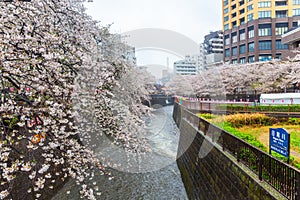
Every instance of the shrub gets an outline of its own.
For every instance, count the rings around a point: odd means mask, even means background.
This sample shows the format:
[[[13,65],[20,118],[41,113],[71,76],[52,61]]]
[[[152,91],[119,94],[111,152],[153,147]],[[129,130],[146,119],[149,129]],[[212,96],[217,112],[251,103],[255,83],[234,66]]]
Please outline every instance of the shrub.
[[[213,114],[207,113],[200,113],[202,114],[198,114],[196,115],[205,119],[213,119],[217,117],[218,116]]]
[[[289,124],[294,125],[300,125],[300,118],[289,118],[288,121]]]
[[[300,112],[300,105],[259,105],[257,106],[247,106],[248,111],[254,111],[267,112],[271,111],[276,112]],[[241,105],[225,104],[219,104],[221,105],[217,105],[216,108],[218,110],[237,111],[241,111],[245,110],[245,105]]]
[[[274,124],[276,121],[276,119],[271,117],[266,116],[265,114],[255,113],[253,114],[240,114],[228,115],[225,117],[225,121],[229,122],[233,125],[232,126],[237,128],[240,127],[250,125],[265,126]]]

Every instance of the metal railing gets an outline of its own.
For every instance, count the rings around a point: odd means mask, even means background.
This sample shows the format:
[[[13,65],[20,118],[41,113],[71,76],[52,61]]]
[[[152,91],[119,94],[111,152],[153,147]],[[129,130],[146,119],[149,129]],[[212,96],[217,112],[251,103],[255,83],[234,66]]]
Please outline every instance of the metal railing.
[[[181,100],[181,105],[191,110],[195,110],[200,112],[221,113],[263,113],[268,115],[277,116],[290,116],[299,117],[300,115],[300,111],[299,107],[296,107],[290,104],[283,104],[281,105],[285,107],[277,108],[271,105],[255,106],[253,106],[254,102],[225,102],[201,101],[185,100]],[[174,100],[179,103],[179,100]]]
[[[300,199],[300,171],[277,159],[268,154],[252,145],[229,133],[190,112],[186,108],[182,107],[181,111],[181,115],[183,119],[184,119],[192,125],[199,131],[221,146],[223,150],[228,152],[236,157],[237,161],[242,163],[255,173],[258,176],[259,180],[264,181],[270,185],[283,195],[289,199],[294,200]],[[177,102],[175,106],[180,106]]]

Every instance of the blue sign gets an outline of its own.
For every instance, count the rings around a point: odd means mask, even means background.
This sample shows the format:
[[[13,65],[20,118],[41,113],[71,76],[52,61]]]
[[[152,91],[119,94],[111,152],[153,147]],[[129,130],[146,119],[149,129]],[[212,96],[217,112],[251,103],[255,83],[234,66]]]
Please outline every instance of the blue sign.
[[[272,150],[286,157],[289,157],[289,134],[286,130],[282,128],[276,128],[278,129],[273,128],[270,128],[270,150]]]

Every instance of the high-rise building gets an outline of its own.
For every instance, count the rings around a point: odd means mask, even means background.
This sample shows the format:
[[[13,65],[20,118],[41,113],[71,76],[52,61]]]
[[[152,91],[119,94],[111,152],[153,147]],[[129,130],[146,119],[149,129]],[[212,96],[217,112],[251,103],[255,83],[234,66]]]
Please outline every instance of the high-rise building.
[[[221,30],[217,31],[212,31],[207,35],[205,37],[203,45],[204,45],[205,51],[205,69],[213,68],[219,66],[223,64],[223,34]]]
[[[212,31],[207,35],[205,35],[204,40],[204,46],[207,54],[216,53],[223,53],[223,34],[221,30],[217,31]]]
[[[186,56],[184,60],[181,60],[174,62],[174,74],[179,75],[196,75],[198,70],[197,61],[194,56],[188,56],[190,55]]]
[[[274,59],[284,59],[283,54],[286,55],[289,50],[289,46],[281,43],[281,35],[290,29],[298,26],[298,21],[300,21],[300,0],[223,0],[223,21],[224,43],[224,61],[231,64],[240,63],[263,61]]]

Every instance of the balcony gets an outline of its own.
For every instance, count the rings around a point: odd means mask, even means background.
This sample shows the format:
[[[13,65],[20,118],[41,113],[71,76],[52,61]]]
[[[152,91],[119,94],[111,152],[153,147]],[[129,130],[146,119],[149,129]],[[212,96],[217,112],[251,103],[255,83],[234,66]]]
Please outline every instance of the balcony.
[[[282,40],[281,40],[283,44],[289,44],[298,43],[300,40],[300,27],[298,27],[296,28],[291,30],[281,36]]]

